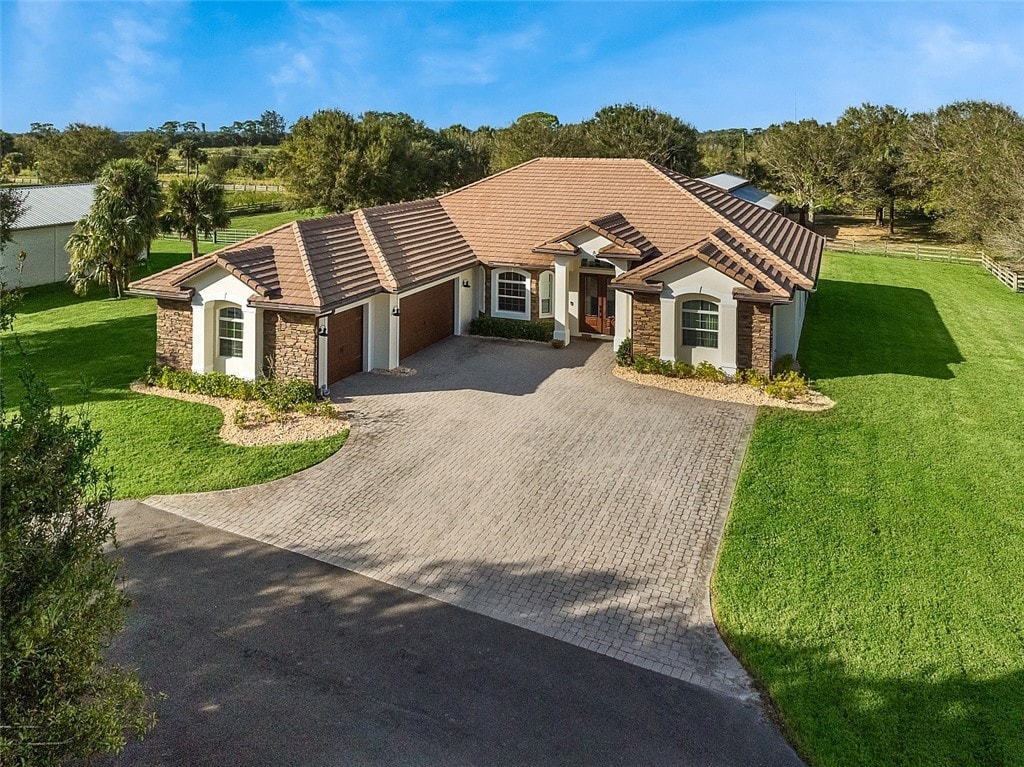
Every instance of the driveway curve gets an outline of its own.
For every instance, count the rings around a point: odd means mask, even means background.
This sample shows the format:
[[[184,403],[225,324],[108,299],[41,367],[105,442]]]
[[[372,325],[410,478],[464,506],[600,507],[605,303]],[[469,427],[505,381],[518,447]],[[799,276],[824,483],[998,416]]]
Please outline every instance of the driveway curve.
[[[276,482],[229,491],[148,498],[147,505],[291,551],[734,697],[755,697],[749,677],[721,641],[711,616],[708,584],[731,496],[755,414],[753,407],[703,400],[623,381],[611,375],[612,355],[609,343],[576,342],[559,351],[543,344],[451,337],[407,360],[418,372],[409,378],[363,373],[336,384],[331,395],[349,409],[353,427],[347,445],[321,464]]]

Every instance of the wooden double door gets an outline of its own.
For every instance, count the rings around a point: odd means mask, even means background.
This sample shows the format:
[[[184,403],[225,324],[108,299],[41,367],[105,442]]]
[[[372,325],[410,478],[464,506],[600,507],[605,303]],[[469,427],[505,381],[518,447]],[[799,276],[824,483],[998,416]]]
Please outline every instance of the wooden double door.
[[[580,321],[580,332],[604,335],[614,335],[615,325],[615,289],[610,286],[612,275],[581,273],[580,278],[581,310]]]

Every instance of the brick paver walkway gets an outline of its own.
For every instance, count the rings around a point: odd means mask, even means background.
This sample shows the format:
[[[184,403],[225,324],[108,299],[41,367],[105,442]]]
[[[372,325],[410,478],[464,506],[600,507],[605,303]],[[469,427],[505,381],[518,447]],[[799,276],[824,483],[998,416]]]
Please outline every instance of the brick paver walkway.
[[[368,576],[734,696],[752,696],[749,678],[721,641],[709,612],[708,582],[729,501],[755,412],[751,407],[702,400],[622,381],[610,375],[611,345],[579,342],[559,351],[544,345],[453,337],[409,359],[420,372],[409,379],[361,373],[338,384],[333,394],[350,408],[353,425],[348,444],[324,463],[274,483],[224,492],[149,498],[152,506],[328,562]]]

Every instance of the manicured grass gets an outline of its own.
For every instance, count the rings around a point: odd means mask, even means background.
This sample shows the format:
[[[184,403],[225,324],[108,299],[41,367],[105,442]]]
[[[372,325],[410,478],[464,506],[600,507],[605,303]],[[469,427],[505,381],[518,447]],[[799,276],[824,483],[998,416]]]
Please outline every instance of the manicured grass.
[[[112,466],[117,497],[144,497],[150,494],[210,490],[247,485],[284,476],[325,459],[343,444],[345,435],[309,443],[244,449],[222,443],[217,435],[223,419],[220,411],[213,407],[133,393],[127,388],[155,358],[155,300],[143,298],[108,300],[101,288],[86,298],[74,296],[66,285],[29,289],[14,324],[27,361],[51,387],[56,402],[72,410],[81,410],[102,433],[103,464]],[[5,333],[2,342],[2,371],[8,407],[17,403],[23,392],[16,372],[24,362],[13,338]],[[155,241],[149,269],[153,272],[188,258],[188,243]]]
[[[1010,292],[980,268],[849,255],[827,255],[818,293],[811,299],[800,355],[806,371],[838,405],[821,415],[763,409],[759,415],[739,483],[713,583],[716,618],[728,642],[769,691],[796,746],[812,765],[871,767],[885,765],[1024,765],[1024,366],[1024,297]]]
[[[230,228],[251,229],[260,232],[267,231],[283,224],[298,220],[303,220],[320,216],[327,215],[325,210],[313,208],[315,209],[292,210],[261,214],[236,216],[231,220]]]

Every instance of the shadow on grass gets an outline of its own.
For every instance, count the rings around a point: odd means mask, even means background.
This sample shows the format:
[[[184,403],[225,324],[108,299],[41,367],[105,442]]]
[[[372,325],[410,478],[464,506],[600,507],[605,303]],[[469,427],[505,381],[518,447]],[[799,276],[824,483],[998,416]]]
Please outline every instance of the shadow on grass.
[[[835,653],[827,648],[798,647],[747,635],[729,640],[754,667],[772,670],[768,683],[797,749],[814,764],[850,767],[913,765],[946,765],[959,767],[1024,764],[1024,672],[996,673],[987,678],[960,676],[939,676],[926,667],[898,677],[853,673],[835,660]]]
[[[110,659],[139,665],[145,682],[168,696],[158,706],[158,726],[143,743],[132,743],[115,764],[216,765],[371,764],[588,764],[799,765],[799,761],[757,707],[306,558],[135,504],[124,504],[116,513],[132,606],[126,631],[113,645]],[[523,589],[550,587],[563,597],[566,610],[586,608],[598,616],[623,581],[615,572],[564,572],[538,566],[520,574],[488,562],[460,562],[452,586],[469,591],[491,578],[524,579]]]
[[[924,290],[883,285],[822,279],[809,305],[801,345],[801,361],[808,374],[815,378],[824,379],[880,374],[897,374],[949,380],[954,375],[950,366],[965,360],[945,325],[930,295]]]

